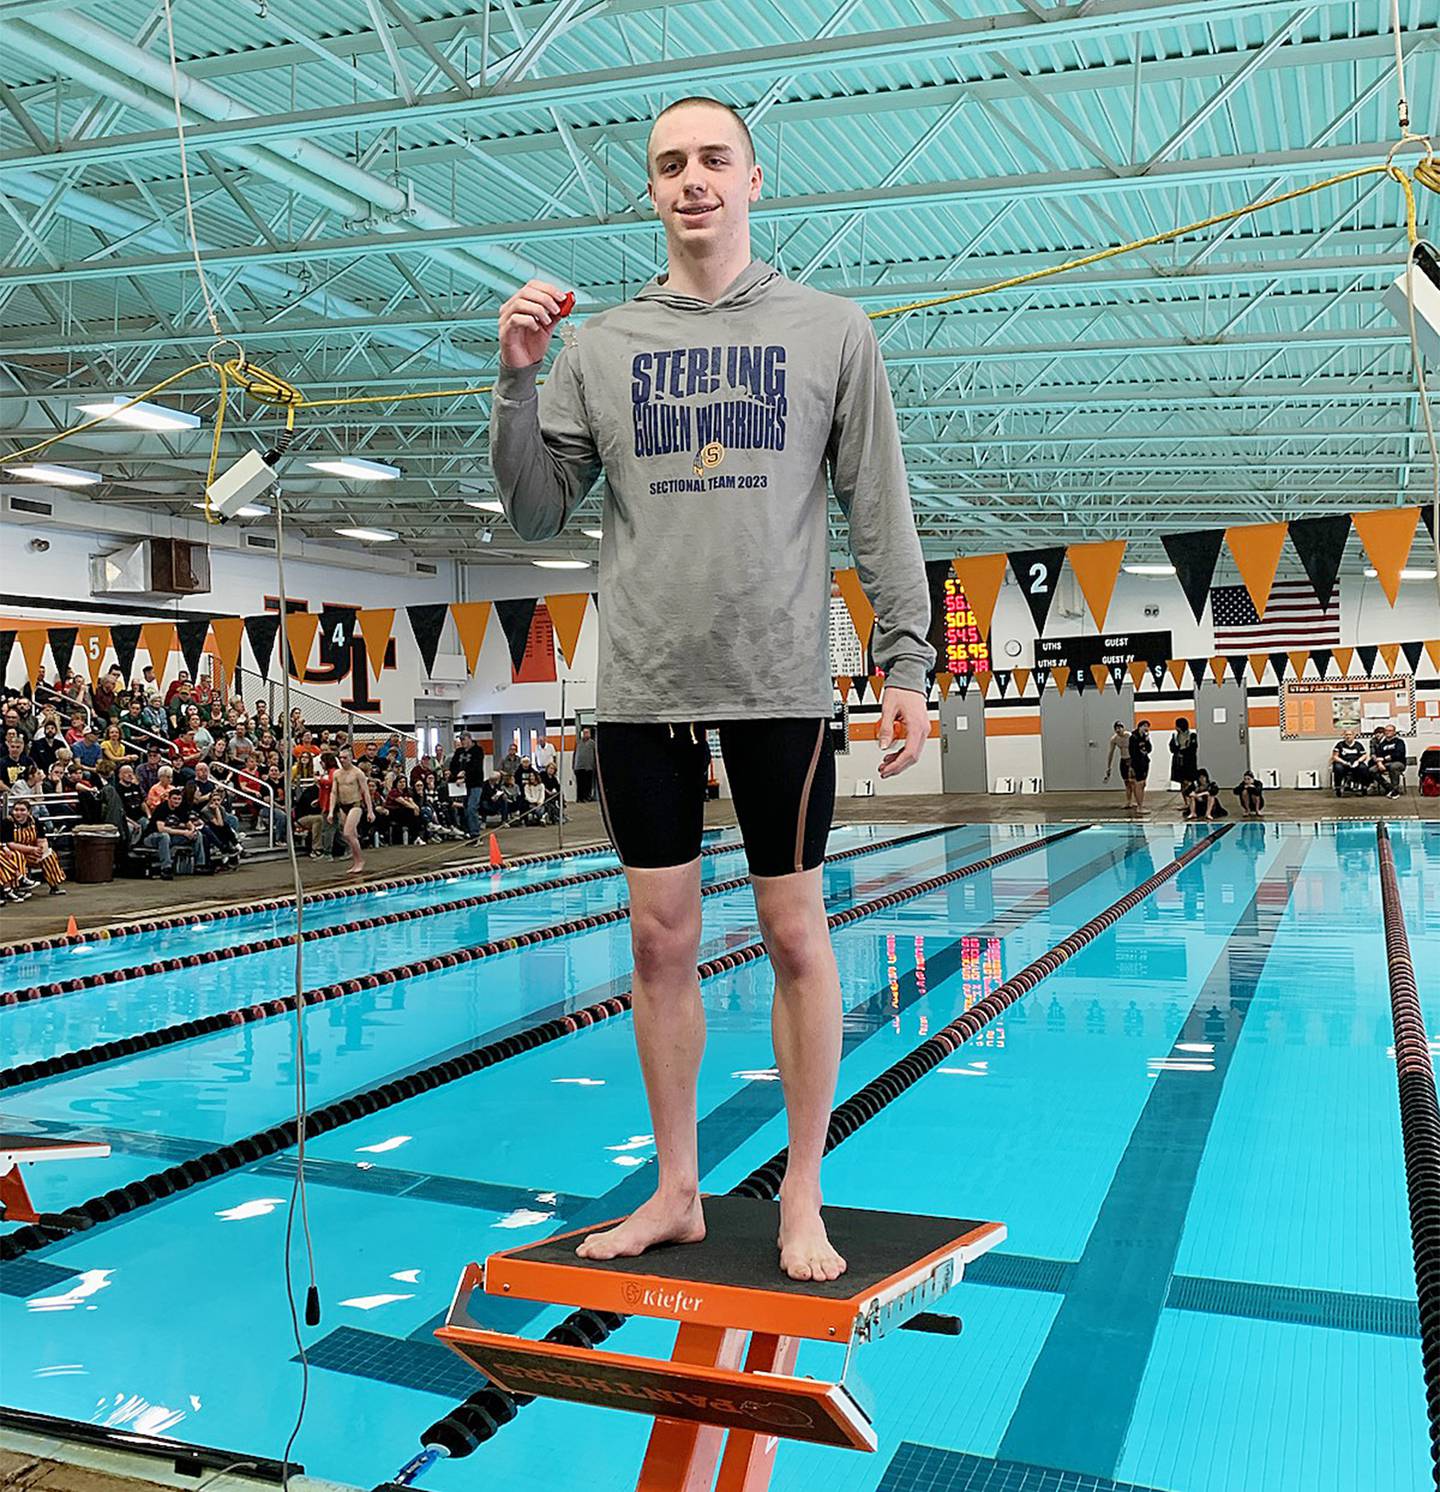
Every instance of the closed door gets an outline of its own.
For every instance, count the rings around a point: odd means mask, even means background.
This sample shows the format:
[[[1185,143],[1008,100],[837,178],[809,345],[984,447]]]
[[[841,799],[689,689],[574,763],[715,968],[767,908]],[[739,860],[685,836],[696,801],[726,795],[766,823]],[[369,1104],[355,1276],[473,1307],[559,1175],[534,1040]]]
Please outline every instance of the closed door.
[[[1199,686],[1196,697],[1196,718],[1193,724],[1199,736],[1198,766],[1208,771],[1213,781],[1226,790],[1236,785],[1250,766],[1245,686],[1228,678],[1223,684],[1217,685],[1210,681]]]
[[[942,792],[984,792],[988,790],[986,754],[984,731],[984,699],[978,687],[972,687],[963,699],[955,689],[940,705]]]
[[[1047,791],[1091,791],[1104,787],[1106,755],[1116,719],[1129,722],[1134,716],[1133,692],[1128,685],[1119,691],[1087,689],[1083,694],[1071,689],[1062,696],[1051,686],[1041,697],[1041,736],[1044,785]]]

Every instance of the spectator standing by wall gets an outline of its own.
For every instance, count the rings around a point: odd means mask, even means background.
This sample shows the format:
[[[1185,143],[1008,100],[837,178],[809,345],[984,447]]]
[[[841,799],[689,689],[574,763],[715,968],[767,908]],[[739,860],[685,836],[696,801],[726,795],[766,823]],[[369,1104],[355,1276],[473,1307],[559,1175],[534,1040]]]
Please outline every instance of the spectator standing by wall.
[[[1121,721],[1114,721],[1113,733],[1108,743],[1105,777],[1107,783],[1110,779],[1117,756],[1121,778],[1125,789],[1125,804],[1126,810],[1134,806],[1133,775],[1129,751],[1129,742],[1131,733]]]
[[[573,770],[576,781],[576,802],[591,802],[593,797],[596,757],[596,748],[591,727],[584,727],[576,746],[573,761]]]

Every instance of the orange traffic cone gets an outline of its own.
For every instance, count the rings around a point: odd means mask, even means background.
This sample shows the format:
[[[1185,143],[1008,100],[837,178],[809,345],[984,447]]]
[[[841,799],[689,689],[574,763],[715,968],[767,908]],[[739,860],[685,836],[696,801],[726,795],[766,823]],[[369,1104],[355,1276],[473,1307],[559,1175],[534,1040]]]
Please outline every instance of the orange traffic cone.
[[[75,917],[73,914],[68,917],[66,931],[66,935],[77,935],[79,931],[78,925]]]
[[[489,839],[489,864],[494,870],[503,867],[503,857],[496,833],[491,832]]]

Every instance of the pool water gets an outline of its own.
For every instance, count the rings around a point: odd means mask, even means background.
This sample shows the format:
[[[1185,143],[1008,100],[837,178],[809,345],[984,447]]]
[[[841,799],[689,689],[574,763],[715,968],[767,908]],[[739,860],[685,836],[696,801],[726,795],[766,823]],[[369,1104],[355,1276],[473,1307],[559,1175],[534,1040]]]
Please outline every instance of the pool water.
[[[898,1332],[856,1352],[846,1382],[876,1421],[874,1455],[783,1444],[773,1486],[834,1492],[1107,1492],[1411,1492],[1432,1485],[1389,1014],[1374,825],[1240,823],[837,1148],[825,1163],[831,1204],[996,1219],[1009,1240],[975,1266],[940,1308],[964,1318],[959,1337]],[[309,1474],[371,1488],[410,1459],[422,1431],[481,1381],[432,1337],[464,1265],[500,1248],[618,1216],[649,1193],[654,1157],[628,1017],[613,1019],[330,1131],[309,1144],[307,1170],[323,1320],[309,1332],[310,1404],[295,1453]],[[6,1405],[278,1458],[293,1420],[300,1380],[281,1269],[294,1152],[285,1152],[0,1266],[0,1398]],[[1204,836],[1180,826],[1099,825],[839,928],[834,935],[846,1007],[842,1099]],[[271,1018],[0,1093],[0,1125],[108,1139],[110,1159],[29,1168],[36,1206],[56,1210],[279,1122],[294,1111],[294,1025]],[[470,1047],[628,989],[629,929],[623,921],[314,1005],[305,1017],[311,1107],[363,1092]],[[0,1008],[4,1067],[271,997],[290,987],[293,954],[281,949]],[[784,1118],[769,1034],[772,971],[763,959],[702,983],[710,1033],[699,1089],[703,1186],[725,1191],[784,1145]],[[623,877],[545,890],[546,881],[614,862],[602,855],[502,872],[495,885],[533,884],[529,895],[307,943],[307,988],[624,905]],[[466,1460],[437,1464],[423,1486],[615,1491],[633,1488],[649,1427],[641,1418],[537,1400]],[[916,825],[837,828],[829,848],[865,850],[824,870],[826,904],[835,911],[1054,833],[1041,826],[962,825],[887,849]],[[284,933],[283,912],[0,960],[0,990]],[[1405,822],[1390,825],[1422,1000],[1440,1023],[1430,971],[1440,958],[1440,834]],[[311,927],[484,893],[489,873],[325,904],[306,914]],[[757,939],[753,897],[747,889],[705,897],[702,959]],[[609,1343],[616,1351],[668,1355],[675,1328],[636,1318]],[[492,1324],[537,1336],[563,1311],[487,1300]],[[807,1343],[798,1372],[838,1375],[841,1350]],[[731,848],[704,861],[707,883],[743,874],[743,854]]]

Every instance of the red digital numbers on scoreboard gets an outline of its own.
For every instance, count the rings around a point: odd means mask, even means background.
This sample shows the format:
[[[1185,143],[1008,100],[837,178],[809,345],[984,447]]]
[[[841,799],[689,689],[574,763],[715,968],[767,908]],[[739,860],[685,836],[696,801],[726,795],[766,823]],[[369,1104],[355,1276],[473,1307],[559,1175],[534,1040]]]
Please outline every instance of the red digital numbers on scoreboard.
[[[990,667],[989,648],[962,587],[957,579],[950,577],[945,581],[945,669],[953,675],[986,673]]]

